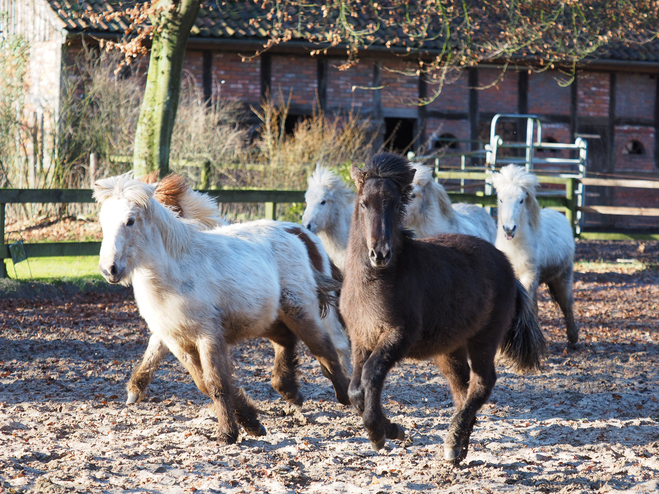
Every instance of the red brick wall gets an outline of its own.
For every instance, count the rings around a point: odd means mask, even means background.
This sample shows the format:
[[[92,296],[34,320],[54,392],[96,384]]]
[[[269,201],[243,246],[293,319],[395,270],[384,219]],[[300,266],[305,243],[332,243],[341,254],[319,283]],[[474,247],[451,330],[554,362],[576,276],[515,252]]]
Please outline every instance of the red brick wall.
[[[625,207],[632,207],[655,208],[659,208],[659,195],[655,189],[621,188],[614,188],[612,201],[614,206]],[[655,231],[659,224],[659,218],[650,216],[614,216],[614,228],[618,228],[622,230],[629,229],[634,229],[653,228]]]
[[[555,139],[556,142],[565,144],[575,142],[571,139],[570,124],[555,123],[553,124],[542,124],[542,141],[547,142],[551,138]],[[534,156],[537,158],[570,158],[570,153],[567,151],[552,151],[548,150],[540,151],[536,150]],[[576,172],[576,166],[574,169],[566,167],[565,168],[550,164],[537,164],[535,168],[558,169],[572,170]]]
[[[544,115],[545,114],[570,115],[571,107],[571,87],[561,87],[557,81],[566,79],[565,77],[555,71],[547,71],[539,73],[531,73],[528,77],[528,107],[529,113]]]
[[[578,95],[577,108],[578,115],[582,116],[601,117],[607,117],[609,113],[610,79],[609,73],[587,72],[582,72],[578,74],[578,82],[577,91]]]
[[[410,109],[418,107],[419,85],[418,77],[400,74],[400,72],[414,70],[416,66],[408,62],[395,61],[385,63],[381,69],[381,77],[383,86],[381,99],[383,108],[406,108]]]
[[[449,112],[462,112],[467,113],[469,109],[469,97],[468,76],[467,72],[463,72],[456,76],[449,76],[443,87],[438,97],[431,103],[427,106],[428,110],[444,111]],[[428,83],[427,94],[430,98],[437,89],[437,86],[431,83]]]
[[[344,60],[339,59],[328,59],[327,82],[327,104],[328,108],[345,110],[362,110],[372,108],[373,94],[373,90],[365,88],[373,88],[373,62],[367,61],[363,61],[355,66],[345,70],[338,70]]]
[[[203,96],[203,52],[199,51],[187,51],[183,63],[183,71],[182,84],[189,84],[194,83],[201,95]]]
[[[616,107],[615,111],[616,117],[624,117],[653,119],[656,95],[656,78],[643,74],[636,74],[618,73],[616,76]]]
[[[470,139],[470,128],[468,120],[451,120],[428,118],[426,122],[426,135],[429,140],[434,136],[440,136],[444,134],[450,134],[454,136],[458,139]],[[440,158],[440,167],[458,167],[460,164],[460,157],[453,158]],[[469,143],[457,143],[458,148],[447,150],[448,153],[452,153],[469,151],[470,147]]]
[[[655,129],[652,127],[630,126],[615,126],[615,171],[644,171],[651,172],[656,170],[655,159]],[[624,154],[625,146],[632,140],[640,141],[644,149],[644,154],[640,155]]]
[[[243,101],[247,103],[258,104],[260,101],[260,92],[261,88],[260,73],[261,62],[260,58],[248,59],[244,61],[238,54],[221,52],[214,52],[212,62],[212,85],[213,97],[222,99],[237,100]]]
[[[478,88],[484,88],[496,82],[494,86],[479,90],[479,110],[482,112],[505,113],[517,113],[518,109],[518,72],[511,70],[506,71],[502,76],[501,70],[491,69],[478,69]]]
[[[275,100],[279,97],[280,91],[284,101],[288,101],[290,96],[290,103],[294,105],[306,105],[311,106],[317,104],[318,100],[317,93],[317,75],[318,71],[317,66],[317,59],[305,56],[289,56],[273,55],[271,58],[271,90]]]

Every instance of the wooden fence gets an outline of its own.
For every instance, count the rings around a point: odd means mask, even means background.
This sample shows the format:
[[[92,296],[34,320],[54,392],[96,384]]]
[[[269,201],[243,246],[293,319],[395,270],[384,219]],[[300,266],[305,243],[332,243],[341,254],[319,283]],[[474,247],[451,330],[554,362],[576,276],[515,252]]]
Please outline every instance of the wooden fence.
[[[659,208],[616,207],[610,206],[577,206],[576,193],[579,183],[589,186],[648,188],[659,189],[659,182],[655,181],[562,177],[537,175],[541,183],[563,185],[564,191],[557,190],[556,194],[537,196],[541,206],[564,211],[573,226],[576,237],[595,239],[636,239],[659,240],[659,234],[633,234],[622,232],[583,232],[576,234],[577,212],[597,214],[659,216]],[[6,277],[5,259],[11,258],[8,244],[4,244],[5,232],[5,207],[7,203],[93,203],[92,191],[88,189],[0,189],[0,240],[0,277]],[[267,218],[275,219],[276,203],[304,202],[304,191],[276,190],[257,190],[233,189],[231,190],[201,190],[222,203],[265,203],[265,214]],[[25,244],[25,253],[28,258],[43,257],[98,255],[100,248],[100,242],[58,242],[50,243]],[[479,204],[485,206],[496,206],[496,196],[479,193],[463,193],[448,191],[452,201]],[[436,174],[440,180],[486,180],[489,174],[482,172],[440,171]]]
[[[11,258],[9,244],[4,244],[5,232],[5,213],[6,203],[94,203],[91,189],[0,189],[0,248],[0,277],[7,277],[4,260]],[[233,190],[201,190],[223,203],[265,203],[265,217],[274,219],[277,203],[304,202],[304,191],[270,190],[255,190],[235,189]],[[24,245],[25,254],[28,258],[70,256],[99,255],[101,242],[54,242],[52,243],[37,243]]]

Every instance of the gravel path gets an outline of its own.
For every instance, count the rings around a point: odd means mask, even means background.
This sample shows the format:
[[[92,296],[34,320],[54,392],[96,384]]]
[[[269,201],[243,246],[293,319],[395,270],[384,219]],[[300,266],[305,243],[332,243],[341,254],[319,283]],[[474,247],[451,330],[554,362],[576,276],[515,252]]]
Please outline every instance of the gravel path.
[[[155,376],[145,402],[126,407],[124,384],[147,344],[148,330],[138,315],[130,291],[107,293],[91,292],[63,297],[27,300],[0,294],[0,492],[77,492],[367,493],[458,492],[462,493],[613,492],[659,492],[659,271],[627,261],[617,264],[580,264],[575,282],[576,312],[582,342],[576,351],[566,350],[563,322],[544,289],[541,293],[540,322],[551,344],[544,371],[535,375],[516,375],[502,366],[492,399],[479,414],[469,454],[459,469],[442,463],[442,444],[453,408],[446,381],[432,364],[407,362],[396,367],[389,376],[383,400],[387,414],[406,428],[409,438],[403,443],[392,441],[379,453],[372,452],[359,418],[353,409],[337,404],[331,387],[306,349],[301,350],[300,375],[305,402],[301,409],[288,405],[272,389],[268,381],[274,354],[266,341],[252,341],[235,348],[236,378],[258,405],[268,434],[258,439],[242,435],[237,445],[217,447],[215,420],[207,398],[199,392],[178,362],[170,355]],[[578,243],[578,258],[583,261],[657,260],[658,243]]]

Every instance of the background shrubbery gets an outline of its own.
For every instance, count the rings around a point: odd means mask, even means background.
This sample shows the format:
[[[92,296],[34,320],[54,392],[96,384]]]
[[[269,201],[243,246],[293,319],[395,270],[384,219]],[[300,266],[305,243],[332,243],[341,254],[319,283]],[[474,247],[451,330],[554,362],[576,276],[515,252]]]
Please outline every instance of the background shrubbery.
[[[89,166],[90,152],[98,156],[94,179],[130,171],[135,130],[140,106],[146,67],[137,64],[128,72],[114,74],[120,57],[85,47],[67,67],[63,83],[60,108],[56,115],[44,114],[40,123],[25,112],[24,85],[29,46],[17,39],[2,41],[0,60],[0,103],[0,187],[89,188],[93,176]],[[286,95],[277,94],[267,98],[259,108],[246,108],[237,102],[220,99],[206,102],[193,76],[185,73],[172,145],[170,170],[184,175],[194,187],[246,187],[292,189],[306,189],[306,179],[317,162],[336,167],[349,162],[363,162],[372,151],[372,136],[368,119],[349,113],[340,118],[330,118],[318,110],[312,116],[299,120],[287,133],[288,104]],[[19,206],[8,206],[8,220],[57,214],[79,215],[92,213],[94,206],[72,205],[55,209],[49,205]],[[261,213],[256,205],[231,205],[222,212],[237,219],[248,219]],[[288,213],[295,215],[296,207]]]

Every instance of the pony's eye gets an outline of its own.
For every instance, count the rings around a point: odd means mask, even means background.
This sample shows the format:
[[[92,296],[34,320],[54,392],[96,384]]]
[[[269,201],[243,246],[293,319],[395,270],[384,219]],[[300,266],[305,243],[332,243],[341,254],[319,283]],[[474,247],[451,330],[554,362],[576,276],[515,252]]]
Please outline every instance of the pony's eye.
[[[325,205],[327,201],[326,200],[322,200],[320,203],[321,205]]]
[[[129,218],[126,223],[127,226],[133,226],[135,222],[135,219],[133,218]]]
[[[520,200],[520,204],[522,204],[524,202],[524,198],[523,198]]]
[[[499,203],[503,203],[503,201],[500,197],[499,202]]]
[[[362,209],[366,209],[367,207],[365,203],[361,202],[360,204],[360,208]]]
[[[414,199],[416,196],[416,194],[412,193],[410,196],[411,199]]]

